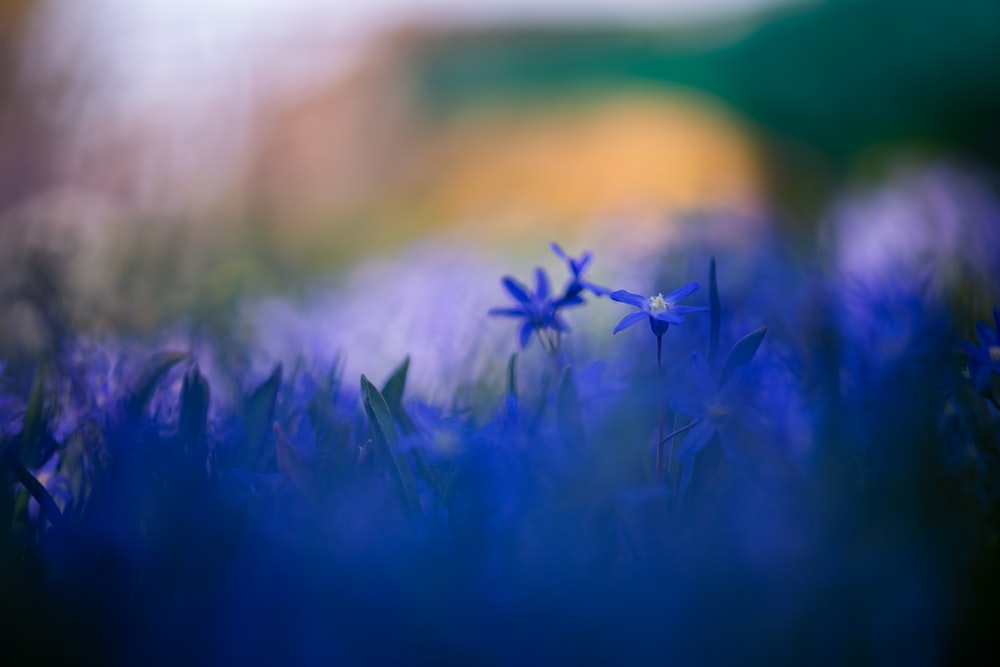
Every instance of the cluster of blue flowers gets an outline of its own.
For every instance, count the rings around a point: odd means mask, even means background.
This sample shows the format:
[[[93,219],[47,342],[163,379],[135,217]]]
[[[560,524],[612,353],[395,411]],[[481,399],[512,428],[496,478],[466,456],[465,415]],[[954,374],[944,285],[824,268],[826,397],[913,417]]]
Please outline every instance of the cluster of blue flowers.
[[[75,340],[40,364],[14,359],[0,367],[0,663],[87,661],[114,664],[202,660],[296,664],[374,662],[386,664],[717,661],[870,663],[963,662],[982,647],[979,634],[999,616],[996,536],[1000,530],[1000,311],[975,327],[977,342],[962,341],[933,295],[849,292],[790,279],[799,268],[778,254],[720,259],[740,289],[721,293],[714,259],[707,258],[707,306],[682,305],[701,285],[668,275],[680,288],[651,297],[590,282],[591,253],[571,257],[553,243],[569,274],[561,291],[537,268],[532,289],[510,276],[500,282],[514,303],[488,313],[516,319],[519,350],[537,338],[553,367],[532,369],[530,354],[509,358],[502,396],[465,391],[449,405],[429,404],[410,394],[408,357],[382,383],[346,381],[339,367],[302,362],[248,381],[239,369],[210,369],[196,350],[157,352],[138,364],[130,346]],[[589,295],[634,307],[606,336],[648,320],[656,351],[615,342],[610,365],[561,346],[570,309],[584,306]],[[896,313],[906,326],[871,327]],[[823,308],[829,292],[851,301]]]

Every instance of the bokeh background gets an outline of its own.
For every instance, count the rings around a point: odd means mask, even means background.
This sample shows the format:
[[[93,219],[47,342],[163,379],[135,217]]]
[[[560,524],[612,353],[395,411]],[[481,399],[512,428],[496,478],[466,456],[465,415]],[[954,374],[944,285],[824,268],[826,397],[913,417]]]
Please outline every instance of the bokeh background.
[[[498,275],[545,261],[547,241],[558,240],[571,250],[600,249],[604,266],[594,278],[639,290],[630,266],[691,232],[726,245],[751,244],[777,227],[817,269],[885,273],[897,265],[932,267],[937,280],[985,288],[956,290],[976,314],[986,314],[998,273],[995,187],[1000,113],[1000,6],[989,0],[913,1],[673,0],[669,2],[390,0],[359,4],[327,0],[168,0],[125,1],[16,0],[0,8],[0,206],[4,316],[0,339],[8,357],[38,354],[68,331],[158,334],[180,325],[250,340],[268,361],[319,347],[345,353],[357,368],[385,372],[406,352],[461,349],[462,368],[481,346],[513,345],[509,331],[450,322],[445,345],[441,318],[425,318],[427,294],[446,294],[456,313],[482,314],[501,297]]]

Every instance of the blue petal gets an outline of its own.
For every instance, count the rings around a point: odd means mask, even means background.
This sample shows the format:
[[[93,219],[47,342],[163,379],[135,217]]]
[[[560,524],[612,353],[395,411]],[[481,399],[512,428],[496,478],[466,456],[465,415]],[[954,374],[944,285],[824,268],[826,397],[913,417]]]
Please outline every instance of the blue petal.
[[[977,346],[968,341],[962,341],[960,345],[972,359],[984,362],[988,359],[988,351],[986,347]]]
[[[585,303],[584,299],[578,294],[573,296],[567,297],[554,301],[551,305],[553,309],[557,309],[582,305]]]
[[[713,397],[716,393],[717,384],[704,358],[696,352],[692,352],[689,370],[694,384],[702,398],[709,399]]]
[[[689,430],[679,445],[675,448],[674,457],[677,460],[683,460],[693,456],[706,447],[717,430],[708,420],[703,420]]]
[[[992,367],[988,364],[982,364],[977,370],[973,379],[976,390],[981,394],[988,391],[991,385],[990,378]]]
[[[623,290],[618,290],[610,294],[610,298],[615,301],[621,302],[641,308],[645,311],[648,311],[649,307],[648,299],[646,297]]]
[[[704,417],[706,410],[704,401],[693,396],[686,395],[676,397],[671,401],[671,405],[674,410],[695,419]]]
[[[502,284],[511,296],[517,301],[524,304],[530,304],[531,300],[528,294],[528,289],[522,284],[510,276],[507,276],[502,279]]]
[[[582,274],[590,264],[593,258],[593,254],[589,251],[585,251],[574,263],[575,272],[578,275]]]
[[[650,315],[653,319],[671,324],[680,324],[684,322],[684,317],[669,310]]]
[[[700,288],[700,284],[696,281],[692,281],[673,291],[665,297],[666,301],[675,303],[679,300],[688,296]]]
[[[521,327],[519,333],[520,348],[522,349],[526,348],[530,341],[535,329],[535,323],[528,319]]]
[[[489,309],[488,314],[492,316],[517,317],[523,317],[527,314],[524,309],[520,307],[515,307],[511,308],[493,308]]]
[[[720,428],[718,431],[720,442],[726,459],[732,467],[738,470],[745,468],[748,463],[746,455],[742,451],[740,442],[734,433],[727,428]]]
[[[566,254],[560,246],[554,242],[550,243],[550,247],[554,253],[559,258],[564,261],[568,261],[568,258]]]
[[[699,312],[708,312],[710,308],[704,307],[696,307],[681,305],[677,305],[670,308],[670,312],[680,315],[682,315]]]
[[[549,290],[549,285],[547,276],[544,270],[540,267],[535,270],[536,284],[536,297],[540,300],[544,301],[548,298]]]
[[[622,319],[614,329],[613,334],[615,334],[649,317],[648,314],[642,311],[638,311],[629,314]]]
[[[987,347],[992,346],[997,344],[997,337],[984,321],[979,321],[976,325],[976,330],[978,338],[981,344]]]
[[[590,282],[586,281],[580,281],[579,284],[584,288],[588,290],[596,296],[602,296],[607,295],[611,292],[608,288],[600,286]]]

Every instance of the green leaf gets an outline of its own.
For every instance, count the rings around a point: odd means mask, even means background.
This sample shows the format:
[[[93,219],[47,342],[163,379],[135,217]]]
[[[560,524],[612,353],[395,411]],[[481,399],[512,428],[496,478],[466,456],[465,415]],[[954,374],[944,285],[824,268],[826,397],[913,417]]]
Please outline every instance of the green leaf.
[[[413,475],[405,458],[396,454],[395,449],[398,439],[392,414],[383,396],[363,374],[361,380],[361,392],[365,410],[373,436],[377,456],[384,462],[395,482],[407,517],[415,521],[421,514],[421,506]]]
[[[381,392],[392,414],[399,425],[404,435],[411,435],[417,433],[417,428],[403,406],[402,401],[411,357],[407,356],[397,369],[396,368],[383,386]]]
[[[403,395],[407,378],[410,361],[410,357],[408,355],[404,360],[392,373],[382,387],[381,392],[386,402],[390,405],[401,402]]]
[[[29,463],[32,467],[36,467],[42,463],[41,458],[40,444],[46,429],[46,417],[44,409],[44,373],[40,367],[36,372],[26,408],[20,440],[20,448],[21,454]]]
[[[509,359],[507,371],[507,392],[508,396],[517,397],[516,367],[517,357],[517,353],[513,353]]]
[[[139,373],[133,385],[130,393],[126,401],[126,411],[133,416],[138,416],[145,412],[156,386],[169,371],[178,363],[188,357],[188,353],[173,351],[164,351],[153,355]]]
[[[574,443],[580,445],[585,444],[585,434],[582,409],[578,393],[572,373],[571,366],[567,365],[562,372],[557,398],[557,417],[560,431],[567,444]]]
[[[26,490],[38,503],[42,513],[54,527],[63,528],[63,515],[54,500],[43,485],[17,458],[11,450],[7,449],[3,454],[3,460],[5,464],[11,471],[16,479],[24,486]]]
[[[718,346],[721,323],[721,308],[718,291],[716,271],[716,260],[714,256],[710,259],[709,284],[710,312],[710,332],[709,345],[707,355],[707,360],[709,368],[714,370],[716,358],[718,353]]]
[[[748,334],[737,342],[727,356],[719,377],[719,387],[723,385],[736,370],[751,362],[767,331],[768,327],[764,326]]]
[[[280,473],[300,492],[310,494],[316,489],[310,469],[304,462],[301,455],[284,433],[279,424],[275,422],[272,427],[275,441],[277,463]]]
[[[407,356],[397,369],[393,372],[384,385],[381,392],[391,412],[403,435],[411,436],[418,433],[417,427],[405,409],[402,402],[411,357]],[[418,473],[432,486],[436,494],[439,490],[441,482],[435,470],[430,465],[421,449],[416,447],[413,451]]]
[[[207,381],[200,372],[199,367],[195,363],[185,376],[181,392],[178,436],[191,472],[197,477],[204,477],[207,473],[206,467],[208,454],[206,441],[207,427],[207,418],[210,400],[210,389]]]
[[[268,379],[253,391],[247,400],[244,407],[244,418],[245,434],[242,452],[241,463],[248,470],[257,470],[262,463],[264,445],[272,423],[275,403],[282,379],[282,366],[279,362],[274,368]]]

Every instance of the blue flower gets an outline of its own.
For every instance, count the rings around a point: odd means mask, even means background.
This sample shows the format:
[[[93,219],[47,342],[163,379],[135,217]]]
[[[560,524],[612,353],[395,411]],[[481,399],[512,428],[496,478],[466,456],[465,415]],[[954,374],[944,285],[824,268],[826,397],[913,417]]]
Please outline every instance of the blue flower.
[[[996,331],[990,329],[984,321],[977,322],[976,331],[979,344],[977,345],[967,341],[963,341],[962,345],[968,355],[968,369],[970,377],[973,381],[977,391],[982,394],[991,394],[991,374],[1000,374],[1000,308],[994,308],[994,320]]]
[[[692,422],[686,435],[674,451],[674,458],[680,461],[688,460],[707,446],[717,433],[726,456],[732,463],[743,460],[739,447],[739,436],[759,431],[761,418],[748,404],[745,394],[745,376],[741,374],[735,375],[719,386],[704,358],[696,352],[691,355],[689,370],[692,391],[673,400],[671,405],[675,410],[692,418]]]
[[[609,294],[612,300],[635,306],[641,310],[623,318],[615,328],[613,332],[615,334],[648,317],[651,329],[655,335],[661,336],[667,331],[670,324],[681,324],[684,320],[684,315],[696,312],[707,312],[708,308],[677,305],[677,302],[695,292],[700,286],[698,282],[692,281],[677,289],[665,296],[661,293],[650,297],[646,297],[623,290],[619,290]]]
[[[503,277],[501,283],[516,303],[515,307],[493,308],[488,311],[490,315],[519,318],[523,319],[519,332],[520,345],[522,349],[527,346],[535,332],[542,332],[548,328],[558,332],[568,331],[570,329],[559,316],[559,309],[584,304],[583,299],[577,294],[553,300],[549,295],[549,280],[543,269],[537,268],[535,272],[536,282],[535,292],[531,292],[526,286],[510,276]]]
[[[553,242],[550,246],[553,252],[566,263],[571,275],[565,290],[565,297],[572,297],[578,295],[586,289],[596,296],[603,296],[609,294],[611,290],[585,280],[582,275],[592,260],[593,256],[591,252],[585,251],[579,258],[574,258],[566,254],[560,246]]]

